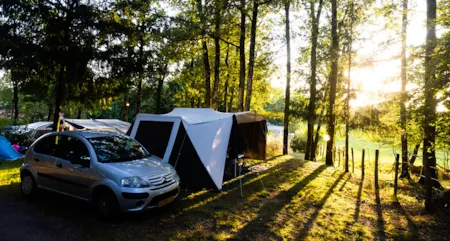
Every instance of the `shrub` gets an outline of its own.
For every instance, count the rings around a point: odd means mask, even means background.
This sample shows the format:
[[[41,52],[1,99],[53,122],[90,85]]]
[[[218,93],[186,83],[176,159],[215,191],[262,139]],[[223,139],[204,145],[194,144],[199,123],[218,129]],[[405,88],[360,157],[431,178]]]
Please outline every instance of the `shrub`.
[[[268,156],[274,156],[282,154],[282,137],[280,138],[276,138],[276,137],[272,135],[268,135],[267,142],[266,151]]]
[[[306,135],[302,134],[295,134],[295,135],[292,139],[290,143],[290,145],[293,151],[296,152],[304,153],[305,152],[307,140]]]

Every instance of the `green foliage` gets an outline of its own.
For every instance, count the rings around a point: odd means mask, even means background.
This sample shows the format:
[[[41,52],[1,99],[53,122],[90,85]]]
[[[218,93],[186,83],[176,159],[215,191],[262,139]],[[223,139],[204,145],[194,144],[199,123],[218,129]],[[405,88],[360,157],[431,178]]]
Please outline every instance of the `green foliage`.
[[[297,132],[292,139],[290,143],[290,145],[291,149],[295,152],[304,153],[306,149],[307,137],[306,133],[301,133],[297,134]]]

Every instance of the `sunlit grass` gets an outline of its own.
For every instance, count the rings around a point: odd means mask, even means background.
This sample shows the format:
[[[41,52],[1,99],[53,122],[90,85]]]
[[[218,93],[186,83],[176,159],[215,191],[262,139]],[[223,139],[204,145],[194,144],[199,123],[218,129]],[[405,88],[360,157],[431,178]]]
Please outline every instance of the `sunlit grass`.
[[[20,171],[19,169],[22,163],[22,160],[18,159],[20,160],[10,161],[1,161],[0,168],[0,186],[6,186],[15,183],[19,183],[20,181]]]
[[[376,240],[382,239],[391,240],[440,240],[449,237],[450,220],[445,212],[432,215],[423,213],[423,188],[414,182],[399,180],[398,203],[393,199],[393,176],[387,168],[380,168],[378,194],[375,188],[375,182],[373,166],[367,165],[366,174],[363,179],[360,170],[356,168],[355,173],[344,173],[342,167],[329,167],[320,162],[309,162],[290,156],[280,156],[263,164],[270,168],[258,174],[249,174],[243,178],[242,197],[239,179],[231,180],[225,184],[222,191],[204,190],[193,192],[183,190],[180,200],[175,203],[155,212],[144,214],[144,218],[111,224],[91,221],[86,224],[85,219],[69,220],[77,226],[82,227],[86,239],[93,240],[228,240]]]

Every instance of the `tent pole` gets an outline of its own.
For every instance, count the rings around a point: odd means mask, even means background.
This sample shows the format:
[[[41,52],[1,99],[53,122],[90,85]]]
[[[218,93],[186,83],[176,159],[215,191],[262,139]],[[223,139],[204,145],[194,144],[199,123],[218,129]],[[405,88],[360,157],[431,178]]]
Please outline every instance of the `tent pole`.
[[[241,170],[241,166],[239,166],[239,173],[240,179],[239,177],[240,183],[240,187],[241,195],[242,199],[244,196],[243,195],[242,180]]]
[[[178,152],[177,158],[175,162],[174,168],[176,169],[177,164],[180,156],[181,154],[182,149],[184,145],[187,134],[187,130],[186,129],[185,133],[182,143]],[[181,122],[180,125],[182,124]]]

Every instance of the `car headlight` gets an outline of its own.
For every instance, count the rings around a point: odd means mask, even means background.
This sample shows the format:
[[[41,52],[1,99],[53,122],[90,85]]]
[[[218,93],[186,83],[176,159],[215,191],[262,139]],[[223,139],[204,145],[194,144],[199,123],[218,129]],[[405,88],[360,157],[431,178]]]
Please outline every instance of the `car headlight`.
[[[136,177],[131,177],[123,178],[120,180],[120,184],[122,187],[139,188],[149,187],[149,184],[142,179],[142,178],[135,176]]]
[[[172,169],[172,171],[174,178],[176,181],[180,181],[180,178],[175,169]]]

